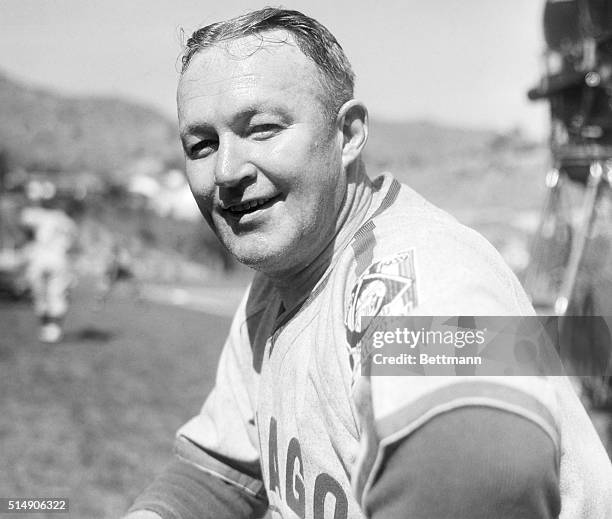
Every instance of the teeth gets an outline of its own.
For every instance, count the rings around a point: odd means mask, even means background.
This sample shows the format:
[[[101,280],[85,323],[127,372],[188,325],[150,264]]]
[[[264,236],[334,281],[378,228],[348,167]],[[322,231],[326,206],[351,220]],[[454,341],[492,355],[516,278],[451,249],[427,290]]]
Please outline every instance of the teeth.
[[[230,207],[230,211],[235,212],[242,212],[262,205],[268,202],[271,199],[267,198],[265,199],[261,199],[253,200],[240,204]]]

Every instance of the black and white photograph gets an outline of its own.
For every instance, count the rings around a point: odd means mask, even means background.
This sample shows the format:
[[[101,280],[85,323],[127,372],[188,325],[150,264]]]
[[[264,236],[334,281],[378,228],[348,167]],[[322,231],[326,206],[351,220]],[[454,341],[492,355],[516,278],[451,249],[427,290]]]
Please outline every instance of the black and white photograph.
[[[193,0],[3,0],[0,4],[0,462],[0,518],[157,519],[612,519],[612,0],[479,0],[287,1],[282,4],[240,0],[219,3]]]

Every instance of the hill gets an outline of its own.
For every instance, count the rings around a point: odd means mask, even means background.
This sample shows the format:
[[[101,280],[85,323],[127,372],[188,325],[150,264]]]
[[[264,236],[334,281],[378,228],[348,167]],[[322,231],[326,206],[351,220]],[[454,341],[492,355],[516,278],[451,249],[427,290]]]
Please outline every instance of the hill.
[[[543,193],[543,179],[548,160],[546,145],[529,141],[518,130],[502,133],[489,130],[479,130],[449,127],[425,121],[395,123],[373,120],[370,125],[370,136],[364,154],[370,175],[374,176],[383,170],[390,170],[403,182],[409,185],[438,205],[457,214],[466,211],[505,208],[511,210],[534,210],[540,206]]]
[[[373,118],[370,122],[370,133],[365,155],[369,163],[373,165],[388,163],[392,163],[396,166],[415,167],[452,155],[471,153],[485,148],[499,136],[495,132],[488,130],[475,130],[445,126],[426,121],[389,122]]]
[[[107,175],[138,158],[156,159],[166,164],[180,167],[182,160],[175,123],[156,111],[140,104],[119,99],[88,97],[71,97],[15,81],[0,73],[0,148],[8,151],[11,164],[33,170],[75,172],[87,170]],[[371,120],[370,137],[364,155],[370,174],[374,176],[384,170],[391,170],[399,179],[413,187],[439,205],[450,210],[461,210],[465,208],[499,207],[533,209],[540,205],[542,180],[547,158],[545,147],[528,141],[517,131],[504,134],[492,131],[450,127],[425,121],[389,122],[375,119]]]
[[[0,72],[0,147],[8,152],[10,164],[32,170],[59,171],[73,171],[86,170],[100,172],[113,170],[126,164],[129,160],[146,156],[168,162],[174,162],[180,159],[180,154],[175,125],[154,110],[142,105],[114,98],[70,97],[13,80]]]

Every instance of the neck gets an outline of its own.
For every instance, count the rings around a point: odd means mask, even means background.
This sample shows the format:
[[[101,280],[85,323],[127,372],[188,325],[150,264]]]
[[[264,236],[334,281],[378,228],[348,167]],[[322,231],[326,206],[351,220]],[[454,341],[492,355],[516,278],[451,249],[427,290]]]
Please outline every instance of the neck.
[[[329,237],[318,254],[307,264],[298,271],[267,276],[279,292],[285,309],[289,311],[306,297],[322,277],[334,259],[335,254],[343,250],[364,220],[370,206],[372,195],[372,186],[362,161],[358,159],[347,172],[348,178],[346,193],[337,218],[334,232]]]

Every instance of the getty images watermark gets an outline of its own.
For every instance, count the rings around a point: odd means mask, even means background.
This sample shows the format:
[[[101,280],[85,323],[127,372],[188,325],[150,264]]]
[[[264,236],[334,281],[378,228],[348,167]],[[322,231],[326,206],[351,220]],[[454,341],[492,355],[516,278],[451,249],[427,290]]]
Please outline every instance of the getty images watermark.
[[[565,375],[592,376],[612,376],[612,317],[593,316],[585,317],[530,316],[514,317],[458,316],[451,317],[429,316],[362,318],[360,345],[361,372],[373,376],[408,375],[460,376]]]

